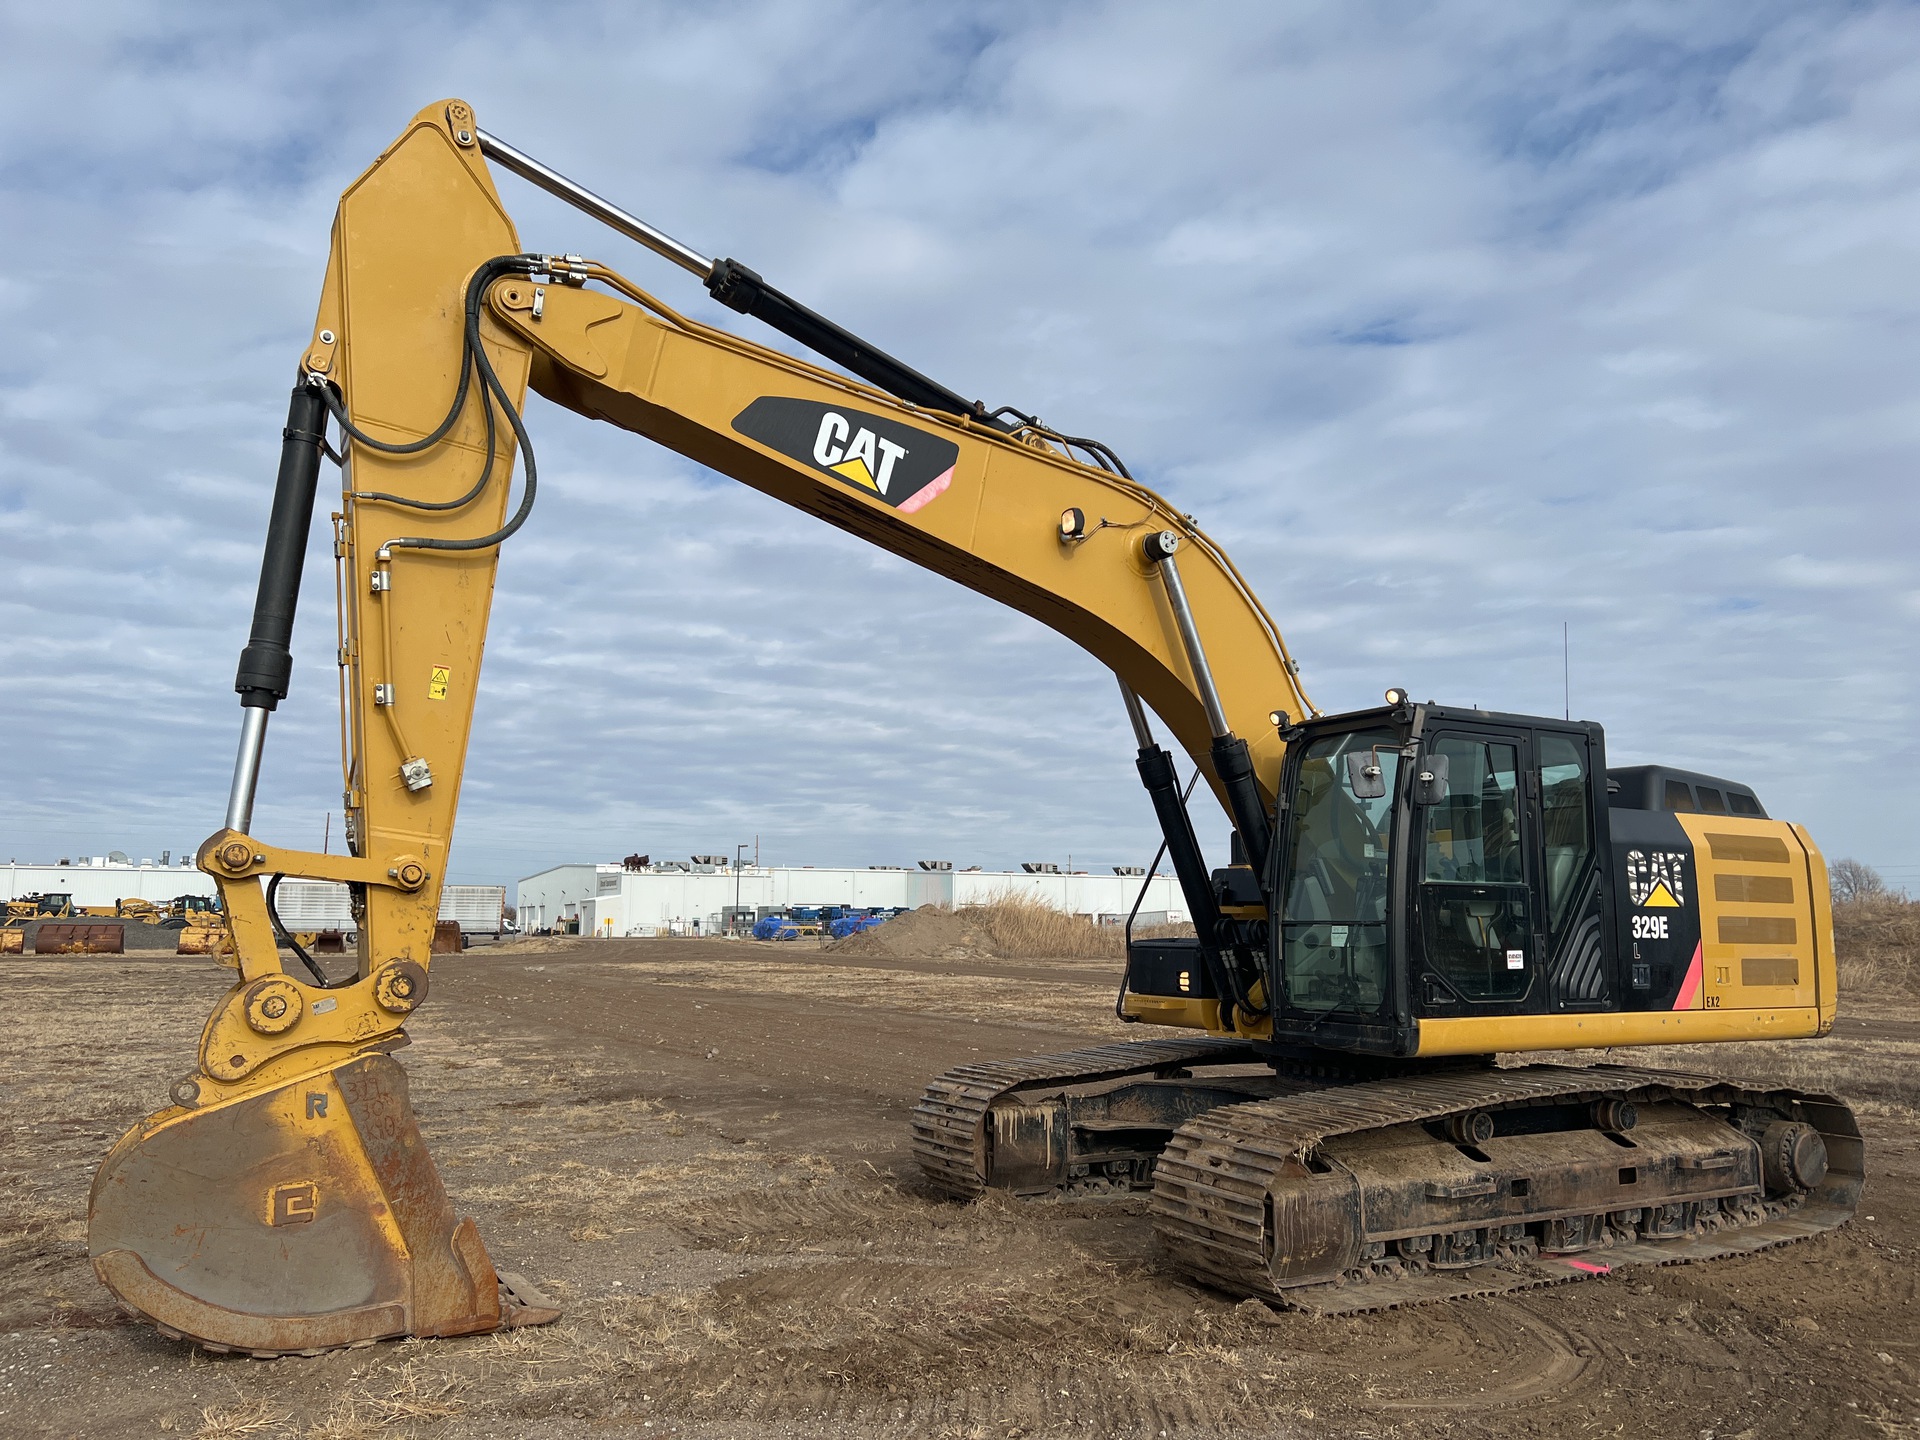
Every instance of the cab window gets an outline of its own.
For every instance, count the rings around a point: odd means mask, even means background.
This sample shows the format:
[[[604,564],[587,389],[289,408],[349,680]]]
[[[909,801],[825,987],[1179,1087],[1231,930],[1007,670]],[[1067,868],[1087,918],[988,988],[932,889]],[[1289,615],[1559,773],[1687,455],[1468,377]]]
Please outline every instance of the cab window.
[[[1281,925],[1281,953],[1287,1003],[1295,1010],[1370,1013],[1378,1010],[1387,994],[1389,877],[1393,803],[1397,794],[1400,758],[1394,733],[1380,729],[1325,736],[1310,740],[1289,801],[1292,813],[1282,885],[1285,907]],[[1368,753],[1383,772],[1383,796],[1356,796],[1347,756]]]
[[[1475,1001],[1514,1000],[1526,994],[1534,961],[1530,951],[1530,906],[1522,841],[1518,746],[1466,736],[1442,736],[1429,752],[1447,760],[1448,786],[1445,797],[1426,807],[1423,829],[1422,921],[1428,969],[1459,997]]]
[[[1539,737],[1547,901],[1550,927],[1557,933],[1578,897],[1581,882],[1587,873],[1592,852],[1588,781],[1584,743],[1567,736],[1546,734]]]
[[[1434,745],[1432,752],[1447,757],[1449,774],[1447,797],[1427,809],[1424,878],[1430,881],[1522,882],[1517,748],[1510,744],[1447,736]]]

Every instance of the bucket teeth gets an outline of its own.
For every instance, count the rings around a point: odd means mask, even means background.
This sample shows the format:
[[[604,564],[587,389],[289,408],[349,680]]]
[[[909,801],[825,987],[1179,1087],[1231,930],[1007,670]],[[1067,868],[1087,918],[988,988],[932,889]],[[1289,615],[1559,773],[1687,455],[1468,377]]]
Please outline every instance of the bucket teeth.
[[[520,1328],[547,1324],[559,1318],[563,1312],[524,1277],[514,1272],[500,1272],[498,1279],[503,1328]]]
[[[270,1089],[194,1108],[174,1108],[149,1117],[116,1144],[95,1179],[89,1213],[90,1255],[104,1285],[160,1328],[208,1346],[260,1355],[322,1351],[399,1336],[452,1336],[549,1321],[560,1313],[523,1282],[502,1286],[472,1219],[457,1220],[416,1124],[402,1067],[385,1054],[371,1054]]]

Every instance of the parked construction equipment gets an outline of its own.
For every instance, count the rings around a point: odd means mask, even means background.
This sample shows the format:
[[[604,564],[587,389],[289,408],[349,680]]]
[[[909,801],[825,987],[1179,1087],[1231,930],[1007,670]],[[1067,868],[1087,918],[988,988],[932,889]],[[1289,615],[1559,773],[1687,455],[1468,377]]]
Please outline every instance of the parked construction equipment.
[[[219,898],[196,895],[184,895],[177,898],[170,908],[170,924],[177,924],[180,932],[175,953],[183,955],[211,955],[230,953],[232,946],[228,925]]]
[[[48,892],[21,898],[7,900],[4,925],[16,927],[47,919],[73,919],[77,913],[70,895],[62,892]]]

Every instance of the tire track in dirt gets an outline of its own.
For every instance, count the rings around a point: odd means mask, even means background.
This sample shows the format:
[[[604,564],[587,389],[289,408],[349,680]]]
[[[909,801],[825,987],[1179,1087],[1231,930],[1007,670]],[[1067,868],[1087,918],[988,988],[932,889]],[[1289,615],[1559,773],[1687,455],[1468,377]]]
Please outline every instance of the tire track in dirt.
[[[1488,1374],[1509,1374],[1515,1377],[1503,1384],[1491,1385],[1467,1393],[1390,1398],[1366,1397],[1366,1407],[1386,1411],[1422,1412],[1502,1409],[1551,1397],[1560,1403],[1576,1398],[1597,1353],[1592,1345],[1515,1301],[1495,1299],[1485,1302],[1491,1319],[1506,1330],[1480,1331],[1483,1340],[1490,1333],[1500,1336],[1491,1355],[1474,1355],[1475,1364],[1496,1358],[1503,1363],[1485,1368]],[[1426,1368],[1420,1355],[1404,1357],[1404,1368]],[[1520,1335],[1536,1342],[1530,1347],[1521,1342]]]

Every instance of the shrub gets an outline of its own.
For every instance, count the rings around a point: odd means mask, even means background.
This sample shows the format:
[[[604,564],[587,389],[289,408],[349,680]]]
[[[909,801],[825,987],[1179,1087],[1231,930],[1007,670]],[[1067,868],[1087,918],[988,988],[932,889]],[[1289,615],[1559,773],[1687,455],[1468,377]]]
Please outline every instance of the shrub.
[[[1834,908],[1835,946],[1841,989],[1911,991],[1920,990],[1920,903],[1884,889],[1855,898],[1837,899]]]

